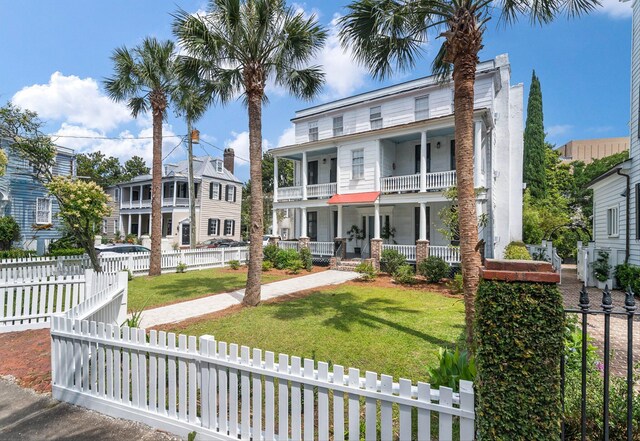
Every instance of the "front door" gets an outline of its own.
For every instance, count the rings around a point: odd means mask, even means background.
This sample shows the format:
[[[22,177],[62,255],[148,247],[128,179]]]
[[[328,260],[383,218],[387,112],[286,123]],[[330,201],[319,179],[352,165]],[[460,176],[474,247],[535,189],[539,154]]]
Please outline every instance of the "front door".
[[[307,234],[311,242],[317,242],[317,231],[318,213],[315,211],[311,211],[307,213]]]
[[[186,223],[182,224],[182,245],[190,245],[190,225],[189,223]]]
[[[310,161],[308,162],[307,177],[307,184],[310,185],[318,184],[318,161],[316,160],[314,161]]]
[[[332,183],[337,182],[337,158],[331,158],[330,161],[330,182]]]
[[[421,145],[417,144],[419,145],[415,145],[415,174],[420,174],[421,152]],[[427,142],[426,148],[426,152],[427,156],[426,161],[426,172],[429,173],[431,172],[431,144]]]

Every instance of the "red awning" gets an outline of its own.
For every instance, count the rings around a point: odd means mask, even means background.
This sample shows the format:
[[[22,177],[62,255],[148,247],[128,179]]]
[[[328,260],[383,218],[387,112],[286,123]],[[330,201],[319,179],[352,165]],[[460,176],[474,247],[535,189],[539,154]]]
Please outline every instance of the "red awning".
[[[362,193],[341,194],[337,194],[333,196],[328,200],[328,204],[353,204],[374,203],[378,198],[381,192],[360,192]]]

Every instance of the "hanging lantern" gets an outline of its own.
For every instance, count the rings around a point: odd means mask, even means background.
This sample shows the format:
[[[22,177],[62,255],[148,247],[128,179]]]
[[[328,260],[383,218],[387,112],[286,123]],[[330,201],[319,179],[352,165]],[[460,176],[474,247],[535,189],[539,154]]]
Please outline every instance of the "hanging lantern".
[[[199,130],[195,129],[194,128],[191,132],[191,142],[194,144],[199,144],[200,134]]]

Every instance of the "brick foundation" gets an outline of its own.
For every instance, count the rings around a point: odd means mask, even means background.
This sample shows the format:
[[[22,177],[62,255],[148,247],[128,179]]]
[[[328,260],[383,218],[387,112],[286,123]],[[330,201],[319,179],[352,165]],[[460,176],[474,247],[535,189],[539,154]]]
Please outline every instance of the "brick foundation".
[[[417,241],[416,242],[416,264],[417,264],[428,258],[429,254],[429,246],[430,242],[427,240],[419,240]]]
[[[551,263],[540,261],[514,260],[505,260],[485,259],[485,266],[480,268],[480,278],[487,280],[493,280],[509,282],[560,283],[560,274],[553,271]]]
[[[298,242],[299,246],[299,249],[305,248],[309,248],[310,238],[308,237],[300,237]]]

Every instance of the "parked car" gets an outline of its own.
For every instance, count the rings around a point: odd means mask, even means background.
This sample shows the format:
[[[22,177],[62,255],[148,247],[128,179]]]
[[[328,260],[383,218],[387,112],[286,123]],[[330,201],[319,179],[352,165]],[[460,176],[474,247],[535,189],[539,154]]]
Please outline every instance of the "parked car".
[[[196,248],[218,248],[221,244],[234,242],[234,240],[232,239],[210,239],[204,241],[196,246]]]
[[[263,247],[269,245],[269,239],[273,236],[269,235],[264,235],[263,238]],[[280,239],[282,238],[278,237],[279,240],[282,240]]]
[[[229,242],[222,243],[217,247],[220,248],[229,248],[244,247],[249,246],[247,242],[236,241],[233,241]]]
[[[139,253],[143,252],[146,253],[150,253],[150,249],[146,247],[138,245],[128,244],[117,244],[113,245],[108,245],[104,246],[96,247],[96,252],[100,255],[111,255],[131,253]]]

